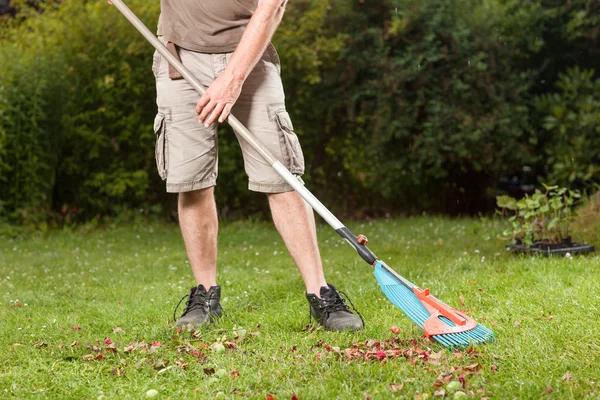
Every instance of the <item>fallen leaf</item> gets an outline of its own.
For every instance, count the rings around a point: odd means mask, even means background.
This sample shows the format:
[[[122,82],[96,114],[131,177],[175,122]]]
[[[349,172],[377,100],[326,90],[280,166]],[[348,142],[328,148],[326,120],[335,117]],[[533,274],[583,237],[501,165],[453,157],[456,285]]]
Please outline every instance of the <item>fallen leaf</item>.
[[[461,369],[464,373],[469,374],[475,374],[479,373],[482,369],[482,365],[478,363],[474,363],[467,366],[462,367]]]
[[[105,337],[104,342],[105,344],[109,345],[113,343],[111,339],[107,337]]]
[[[16,347],[23,347],[26,345],[19,343],[14,343],[13,346]]]
[[[231,372],[230,375],[231,378],[238,377],[240,376],[240,373],[236,370],[235,370]]]
[[[572,373],[569,371],[568,371],[562,376],[562,380],[567,382],[571,380],[572,378]]]
[[[554,390],[550,387],[546,389],[547,394],[548,393],[552,393],[553,391]]]
[[[112,369],[111,373],[114,375],[119,376],[123,376],[124,374],[124,369],[119,367],[120,368]]]
[[[238,348],[236,343],[230,341],[227,341],[223,342],[223,345],[234,350],[236,350]]]
[[[167,366],[169,362],[168,360],[164,359],[159,359],[155,361],[153,368],[156,370],[161,370]]]
[[[175,367],[173,366],[175,365],[171,365],[166,367],[162,369],[160,369],[157,373],[157,374],[161,374]]]
[[[428,357],[429,361],[433,362],[435,364],[439,362],[443,356],[445,352],[444,350],[440,350],[439,352],[435,353],[431,353]]]
[[[69,345],[72,347],[78,346],[79,344],[80,343],[76,340],[74,341]]]
[[[269,394],[268,395],[267,393],[266,398],[265,400],[275,400],[275,397]]]
[[[49,345],[45,342],[41,341],[36,341],[38,342],[33,343],[33,345],[35,348],[39,348],[46,347]]]
[[[463,306],[464,308],[465,300],[462,294],[460,294],[459,297],[459,301],[460,301],[462,306]]]
[[[158,340],[154,342],[151,345],[151,347],[160,347],[161,345],[161,344]]]
[[[115,333],[122,333],[124,332],[123,328],[119,327],[115,327],[117,328],[113,328],[112,331]]]
[[[443,388],[440,389],[434,392],[434,396],[439,397],[444,397],[446,394],[446,390]]]
[[[81,331],[82,328],[79,326],[72,326],[72,327],[71,329],[75,331]]]
[[[211,367],[206,367],[208,368],[204,368],[203,371],[205,375],[213,375],[215,373],[215,369]]]
[[[291,400],[299,400],[298,396],[296,394],[292,394]]]
[[[404,386],[403,384],[397,385],[399,384],[394,383],[390,383],[389,387],[392,392],[398,392],[402,390],[403,390]]]

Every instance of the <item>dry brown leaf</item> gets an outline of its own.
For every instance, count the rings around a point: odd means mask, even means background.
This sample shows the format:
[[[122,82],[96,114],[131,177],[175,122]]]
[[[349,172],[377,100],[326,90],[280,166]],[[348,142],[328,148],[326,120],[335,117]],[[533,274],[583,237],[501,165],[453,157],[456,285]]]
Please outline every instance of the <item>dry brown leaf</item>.
[[[403,384],[397,385],[399,384],[394,383],[390,383],[389,387],[392,392],[398,392],[402,390],[403,390],[404,386]]]

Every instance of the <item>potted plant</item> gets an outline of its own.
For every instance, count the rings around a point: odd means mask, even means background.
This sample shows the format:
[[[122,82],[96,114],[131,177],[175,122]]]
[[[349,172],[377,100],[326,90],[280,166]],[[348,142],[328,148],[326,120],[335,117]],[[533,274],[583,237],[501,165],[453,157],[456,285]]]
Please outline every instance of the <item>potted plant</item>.
[[[503,235],[512,238],[512,243],[508,244],[506,248],[519,253],[538,253],[546,255],[557,254],[579,254],[593,252],[594,246],[573,242],[571,238],[570,226],[576,215],[575,207],[581,197],[579,192],[556,186],[543,185],[546,192],[538,190],[531,196],[527,195],[519,200],[506,195],[497,197],[498,214],[504,217],[508,217],[512,229],[505,230]]]

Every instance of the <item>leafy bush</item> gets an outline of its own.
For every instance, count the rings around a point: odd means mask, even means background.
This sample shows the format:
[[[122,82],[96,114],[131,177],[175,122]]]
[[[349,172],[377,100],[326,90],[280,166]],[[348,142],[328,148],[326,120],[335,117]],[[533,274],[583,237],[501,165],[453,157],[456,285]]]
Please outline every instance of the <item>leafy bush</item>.
[[[582,75],[558,95],[546,95],[560,72],[575,64],[597,68],[599,5],[588,0],[557,1],[525,0],[460,0],[451,3],[440,0],[383,0],[379,2],[300,0],[288,3],[288,9],[274,41],[280,55],[288,108],[303,146],[307,167],[306,181],[319,197],[335,210],[360,215],[395,210],[412,211],[475,212],[489,205],[497,180],[526,164],[539,165],[554,164],[552,157],[576,149],[571,142],[546,154],[545,149],[559,129],[546,124],[556,105],[562,105],[586,122],[584,137],[592,141],[597,103],[585,103],[598,85]],[[36,2],[41,11],[27,9],[22,0],[16,20],[0,22],[0,194],[0,211],[13,221],[40,223],[51,213],[65,214],[64,220],[87,219],[134,209],[174,211],[176,196],[167,195],[155,171],[152,122],[156,111],[154,81],[150,68],[152,49],[115,9],[99,1],[53,0]],[[220,175],[216,198],[223,215],[232,217],[267,211],[264,196],[249,193],[237,139],[226,126],[220,130]],[[131,8],[150,26],[155,26],[159,11],[159,2],[130,1]],[[578,159],[577,179],[586,178],[588,165],[597,165],[589,145],[585,158]],[[567,176],[557,168],[548,169],[552,177]],[[582,128],[569,121],[569,130]],[[532,109],[532,96],[540,96]],[[572,95],[576,105],[566,103]]]
[[[546,154],[545,161],[549,179],[562,185],[575,185],[581,187],[589,187],[595,183],[600,183],[600,125],[600,100],[597,95],[600,91],[600,79],[593,81],[594,70],[582,70],[578,68],[571,68],[564,74],[559,75],[556,86],[561,92],[542,95],[536,98],[534,103],[538,113],[543,116],[543,126],[547,132],[541,141]]]
[[[2,86],[7,93],[2,120],[3,130],[8,133],[4,166],[3,200],[16,217],[32,211],[43,218],[49,209],[59,210],[67,206],[89,216],[112,211],[114,206],[124,203],[132,207],[155,202],[158,197],[149,190],[154,162],[151,149],[153,137],[151,125],[155,96],[150,69],[152,52],[123,18],[116,18],[116,10],[101,2],[63,1],[60,7],[48,5],[42,14],[32,16],[7,32],[6,46],[2,46]],[[157,14],[158,5],[134,4],[142,17]]]
[[[458,2],[398,0],[382,2],[377,7],[361,2],[351,2],[351,7],[336,25],[347,24],[351,39],[344,51],[344,62],[338,68],[333,106],[338,106],[350,133],[335,138],[331,147],[343,155],[344,166],[365,189],[385,196],[387,202],[398,207],[412,205],[417,209],[474,211],[481,208],[489,187],[493,187],[498,178],[530,159],[528,148],[528,108],[524,98],[529,87],[528,74],[513,66],[513,51],[498,40],[497,25],[503,17],[502,12],[476,1],[464,0]],[[471,201],[471,205],[456,204]]]

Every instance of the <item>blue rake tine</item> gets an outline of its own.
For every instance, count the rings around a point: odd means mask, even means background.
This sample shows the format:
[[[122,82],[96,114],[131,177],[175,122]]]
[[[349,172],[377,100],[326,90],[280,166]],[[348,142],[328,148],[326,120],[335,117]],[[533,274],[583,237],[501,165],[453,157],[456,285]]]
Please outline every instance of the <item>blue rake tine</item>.
[[[383,292],[393,304],[399,308],[418,326],[423,329],[426,321],[431,317],[431,313],[427,309],[423,303],[412,290],[416,286],[409,281],[397,274],[381,261],[377,261],[374,270],[374,274]],[[492,331],[478,323],[474,328],[460,332],[431,335],[431,338],[449,348],[466,347],[472,344],[477,344],[492,341],[494,336]],[[449,327],[454,327],[457,325],[446,317],[440,316],[437,318]]]

